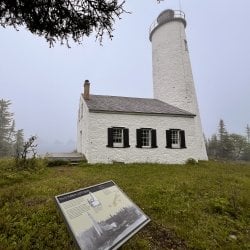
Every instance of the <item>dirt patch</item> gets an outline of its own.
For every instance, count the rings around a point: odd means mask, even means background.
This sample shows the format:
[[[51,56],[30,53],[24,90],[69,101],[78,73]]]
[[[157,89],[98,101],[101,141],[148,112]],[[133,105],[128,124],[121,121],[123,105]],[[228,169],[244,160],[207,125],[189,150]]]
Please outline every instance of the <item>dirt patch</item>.
[[[44,198],[40,197],[42,198],[37,197],[39,198],[27,198],[24,200],[24,204],[28,207],[34,207],[34,206],[43,204],[47,202],[48,202],[48,198]]]
[[[150,222],[141,232],[142,235],[148,239],[151,243],[151,249],[153,250],[166,249],[171,249],[176,250],[174,249],[183,250],[188,249],[188,248],[184,240],[180,239],[173,230],[168,229],[161,225],[157,224],[153,222]]]

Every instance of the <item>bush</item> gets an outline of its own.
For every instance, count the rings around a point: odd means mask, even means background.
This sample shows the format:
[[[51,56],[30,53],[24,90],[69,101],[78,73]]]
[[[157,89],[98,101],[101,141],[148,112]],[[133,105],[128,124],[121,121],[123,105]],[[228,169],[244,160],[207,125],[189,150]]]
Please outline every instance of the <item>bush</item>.
[[[198,164],[198,161],[193,158],[190,158],[186,160],[186,164],[190,165],[194,165]]]
[[[45,161],[42,159],[33,158],[25,159],[19,158],[21,159],[15,159],[14,168],[16,170],[36,170],[44,168],[46,165]]]
[[[65,165],[69,165],[70,163],[70,161],[64,160],[50,160],[52,161],[48,161],[47,164],[48,167],[60,166]]]

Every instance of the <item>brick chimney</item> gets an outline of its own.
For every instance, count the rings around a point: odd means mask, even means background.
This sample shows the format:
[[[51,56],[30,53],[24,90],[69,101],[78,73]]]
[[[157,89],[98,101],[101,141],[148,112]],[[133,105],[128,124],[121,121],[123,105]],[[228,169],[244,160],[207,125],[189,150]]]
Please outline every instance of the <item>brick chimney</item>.
[[[89,100],[90,94],[90,84],[89,80],[85,80],[84,85],[84,91],[83,95],[85,100]]]

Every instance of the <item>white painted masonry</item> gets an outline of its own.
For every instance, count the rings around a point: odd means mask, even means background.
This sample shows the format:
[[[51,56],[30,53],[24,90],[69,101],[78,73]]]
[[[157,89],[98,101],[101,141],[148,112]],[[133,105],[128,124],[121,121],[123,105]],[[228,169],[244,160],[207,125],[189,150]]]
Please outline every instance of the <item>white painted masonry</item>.
[[[183,23],[179,21],[172,21],[161,26],[154,31],[152,37],[152,54],[153,76],[153,80],[154,98],[161,100],[175,106],[193,113],[196,113],[195,97],[194,93],[195,93],[191,68],[191,65],[189,61],[189,53],[185,49],[184,40],[186,40]]]
[[[79,115],[77,129],[77,151],[84,154],[89,163],[103,163],[122,162],[127,163],[140,162],[163,163],[185,163],[187,159],[192,158],[196,160],[207,160],[207,155],[202,130],[198,106],[189,55],[186,45],[185,24],[184,16],[172,16],[174,17],[163,16],[164,22],[155,24],[151,30],[150,38],[152,43],[153,77],[154,91],[154,99],[157,99],[190,113],[176,115],[166,112],[154,114],[150,112],[142,113],[130,112],[115,110],[115,108],[119,108],[119,100],[114,101],[111,97],[107,97],[103,100],[107,102],[105,107],[111,105],[111,110],[104,110],[103,102],[97,107],[91,103],[96,110],[90,110],[91,93],[89,97],[90,101],[85,100],[81,93],[79,108]],[[108,128],[112,127],[123,127],[129,129],[129,148],[121,148],[107,147],[108,141]],[[136,129],[149,128],[156,129],[157,148],[136,148]],[[185,131],[186,148],[173,149],[171,148],[166,148],[166,130],[170,129],[179,129]],[[169,15],[169,12],[164,11],[163,15]],[[144,103],[149,103],[145,98]]]
[[[79,152],[85,155],[85,158],[87,154],[88,156],[88,142],[89,124],[89,111],[87,106],[82,96],[83,95],[81,95],[79,103],[78,119],[77,126],[77,152]]]
[[[115,161],[127,163],[139,162],[164,163],[184,163],[189,158],[193,158],[197,160],[202,159],[202,155],[196,143],[196,137],[193,132],[195,124],[193,118],[176,117],[156,116],[143,115],[119,114],[89,113],[89,126],[92,130],[89,130],[88,139],[89,148],[86,157],[90,163],[96,163],[100,162],[109,163]],[[124,127],[129,128],[129,140],[130,148],[110,148],[106,147],[107,143],[107,127]],[[158,148],[136,148],[136,128],[152,128],[157,130],[157,144]],[[169,128],[181,129],[185,130],[186,138],[186,149],[170,149],[166,148],[166,130],[171,129]]]
[[[161,12],[158,18],[163,16],[163,23],[160,22],[151,29],[150,38],[152,45],[153,82],[154,98],[161,100],[179,108],[186,110],[196,115],[195,120],[195,133],[197,137],[196,143],[198,143],[203,153],[203,159],[207,159],[207,155],[203,136],[201,123],[197,99],[189,54],[185,29],[186,22],[184,18],[185,16],[183,12],[168,10]],[[167,17],[173,13],[173,17]]]

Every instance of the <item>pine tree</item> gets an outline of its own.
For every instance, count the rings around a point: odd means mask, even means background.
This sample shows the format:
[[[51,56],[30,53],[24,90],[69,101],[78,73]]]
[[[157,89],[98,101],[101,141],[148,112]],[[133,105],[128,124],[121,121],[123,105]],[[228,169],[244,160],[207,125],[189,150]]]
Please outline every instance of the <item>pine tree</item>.
[[[8,99],[7,101],[2,99],[0,101],[0,157],[7,156],[11,155],[12,151],[12,139],[15,127],[15,124],[13,118],[13,112],[12,114],[9,110],[11,103]]]
[[[241,158],[241,160],[248,161],[250,161],[250,143],[247,143],[247,144],[243,151]]]
[[[218,145],[219,147],[218,142],[217,136],[218,135],[214,134],[210,137],[212,138],[208,140],[207,147],[207,151],[209,158],[213,158],[214,159],[218,158]]]
[[[233,146],[228,133],[226,129],[226,127],[224,121],[221,119],[219,123],[218,136],[219,140],[218,147],[218,157],[224,159],[231,159],[232,157]]]
[[[219,123],[219,127],[218,131],[219,141],[221,141],[225,140],[226,136],[227,138],[228,133],[226,129],[224,121],[221,119],[220,119]]]
[[[229,137],[230,142],[232,146],[232,150],[231,159],[235,160],[239,160],[242,156],[247,146],[247,141],[245,137],[241,135],[237,134],[230,134]]]
[[[113,26],[116,18],[120,19],[122,14],[127,12],[124,8],[125,1],[109,0],[80,0],[58,0],[54,1],[48,0],[37,1],[21,0],[16,1],[2,0],[0,3],[0,26],[4,27],[11,26],[17,29],[21,26],[23,26],[32,33],[44,37],[52,45],[57,41],[68,44],[68,40],[72,40],[81,43],[84,36],[89,36],[92,32],[96,32],[96,37],[102,41],[103,35],[106,34],[112,39]]]
[[[234,133],[230,134],[227,132],[225,124],[223,120],[222,119],[219,121],[219,125],[217,134],[213,134],[209,140],[208,138],[207,145],[207,151],[209,158],[215,159],[238,160],[243,160],[250,161],[250,144],[249,140],[250,134],[250,129],[249,125],[247,125],[246,130],[247,136],[239,135],[241,134],[236,134]]]

